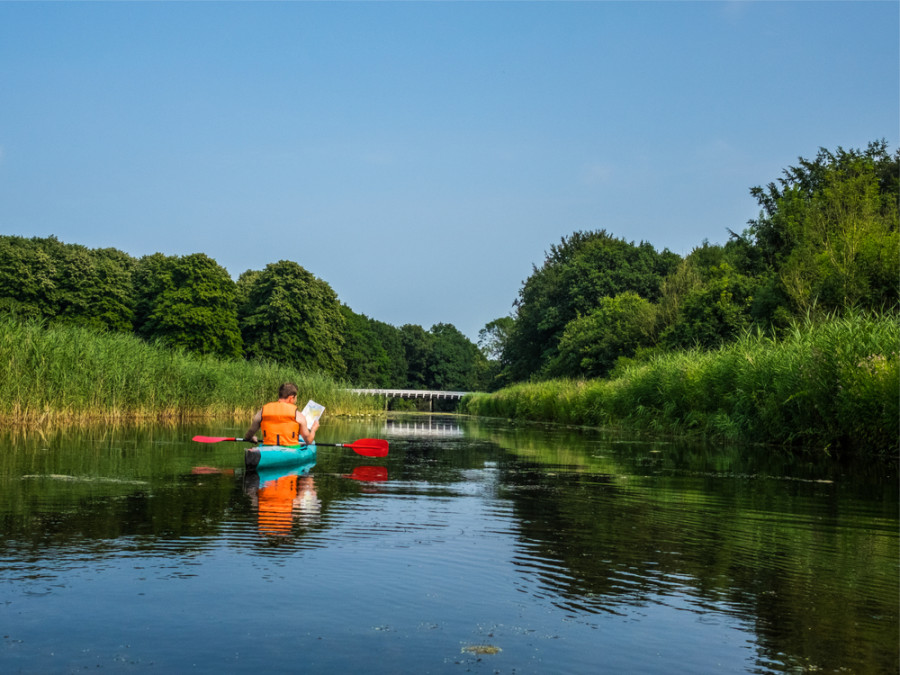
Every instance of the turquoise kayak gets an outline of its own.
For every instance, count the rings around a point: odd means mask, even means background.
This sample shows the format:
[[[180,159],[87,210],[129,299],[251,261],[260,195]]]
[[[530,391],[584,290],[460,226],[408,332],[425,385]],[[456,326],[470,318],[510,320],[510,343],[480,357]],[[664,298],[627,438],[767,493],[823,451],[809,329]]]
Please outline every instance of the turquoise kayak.
[[[316,455],[316,444],[308,445],[286,446],[269,446],[263,445],[245,450],[245,465],[248,470],[255,470],[276,467],[290,466],[314,462]]]

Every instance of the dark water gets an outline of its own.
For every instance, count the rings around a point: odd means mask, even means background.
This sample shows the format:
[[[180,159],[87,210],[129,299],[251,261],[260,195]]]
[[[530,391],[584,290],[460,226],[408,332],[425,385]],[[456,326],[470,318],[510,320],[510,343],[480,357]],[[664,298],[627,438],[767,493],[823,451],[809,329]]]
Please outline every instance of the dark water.
[[[417,417],[365,423],[330,420],[318,434],[323,443],[375,436],[391,441],[390,456],[373,461],[345,449],[321,448],[316,465],[282,475],[244,475],[241,444],[196,445],[193,434],[233,435],[244,430],[230,424],[0,435],[0,672],[155,672],[580,673],[897,673],[898,659],[898,482],[895,466],[850,466],[787,457],[776,451],[634,440],[583,430],[483,423],[444,417]]]

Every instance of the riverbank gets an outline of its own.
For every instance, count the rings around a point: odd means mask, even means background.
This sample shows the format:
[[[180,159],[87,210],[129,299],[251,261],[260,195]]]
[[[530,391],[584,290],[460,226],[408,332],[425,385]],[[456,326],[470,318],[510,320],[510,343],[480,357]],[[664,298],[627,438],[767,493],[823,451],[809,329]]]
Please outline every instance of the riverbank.
[[[461,411],[467,414],[583,425],[620,427],[667,433],[705,435],[729,440],[794,445],[819,452],[851,453],[858,456],[897,455],[900,432],[900,324],[896,315],[853,315],[820,322],[798,323],[786,336],[776,339],[749,333],[737,342],[712,351],[693,350],[660,355],[647,363],[624,366],[612,380],[559,380],[521,384],[490,394],[472,394],[462,401]]]
[[[60,424],[133,419],[182,419],[236,416],[246,420],[264,402],[273,399],[281,382],[296,382],[300,391],[299,400],[313,399],[326,406],[330,415],[361,415],[381,413],[384,403],[345,391],[346,385],[314,372],[305,372],[275,364],[194,356],[145,342],[129,334],[103,333],[75,326],[50,326],[37,322],[22,323],[5,317],[0,322],[0,418],[4,424]]]

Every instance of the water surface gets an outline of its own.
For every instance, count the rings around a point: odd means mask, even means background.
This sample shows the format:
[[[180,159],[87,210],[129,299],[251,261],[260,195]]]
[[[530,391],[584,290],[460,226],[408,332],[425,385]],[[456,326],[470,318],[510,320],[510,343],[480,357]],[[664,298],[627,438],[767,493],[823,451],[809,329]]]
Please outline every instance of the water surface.
[[[0,462],[0,672],[48,673],[89,670],[181,672],[276,672],[695,673],[898,672],[898,487],[894,465],[855,466],[790,457],[770,449],[728,448],[622,437],[590,430],[501,424],[427,415],[366,422],[329,419],[318,434],[323,443],[375,436],[391,441],[390,456],[375,460],[338,448],[321,448],[315,465],[261,475],[244,473],[241,443],[201,445],[189,441],[194,434],[235,435],[244,431],[230,424],[5,434]]]

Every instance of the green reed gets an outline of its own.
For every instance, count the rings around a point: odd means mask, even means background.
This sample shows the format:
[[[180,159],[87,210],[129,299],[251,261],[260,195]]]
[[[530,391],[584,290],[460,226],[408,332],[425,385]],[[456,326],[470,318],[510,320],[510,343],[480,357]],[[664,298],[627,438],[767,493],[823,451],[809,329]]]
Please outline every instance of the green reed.
[[[263,402],[273,399],[281,382],[295,382],[300,390],[299,400],[315,399],[335,415],[359,415],[378,413],[382,408],[382,402],[347,392],[345,384],[316,372],[305,372],[274,363],[235,361],[196,356],[147,343],[131,335],[98,332],[77,326],[49,325],[38,322],[22,323],[4,316],[0,322],[0,415],[6,422],[43,420],[55,422],[142,418],[170,419],[199,417],[246,416]]]
[[[797,323],[788,334],[778,339],[750,332],[734,343],[713,351],[693,350],[664,354],[646,363],[625,366],[612,379],[587,381],[558,380],[517,385],[493,394],[473,394],[462,401],[461,411],[470,414],[600,426],[621,427],[667,433],[700,434],[731,440],[798,445],[830,450],[848,450],[860,455],[896,453],[900,431],[900,323],[897,316],[855,313],[822,321]]]

